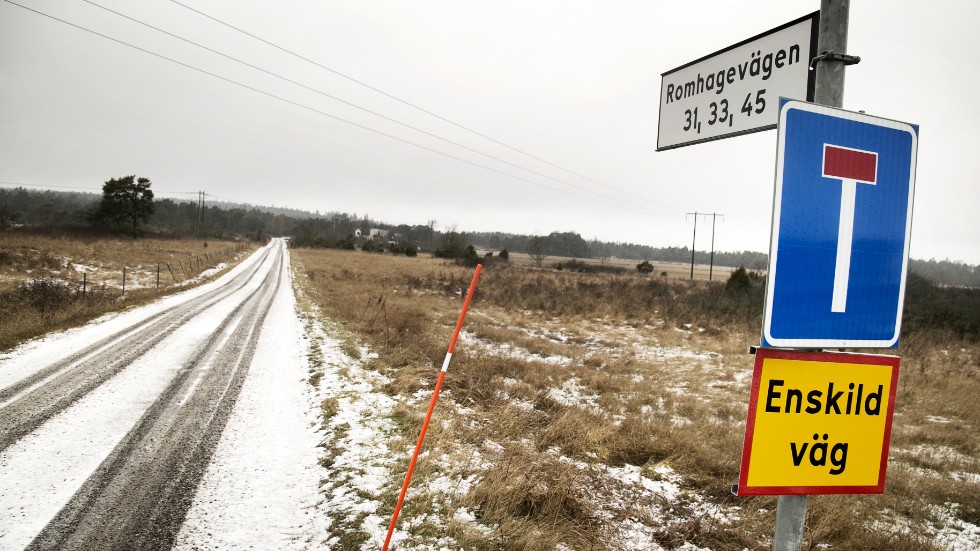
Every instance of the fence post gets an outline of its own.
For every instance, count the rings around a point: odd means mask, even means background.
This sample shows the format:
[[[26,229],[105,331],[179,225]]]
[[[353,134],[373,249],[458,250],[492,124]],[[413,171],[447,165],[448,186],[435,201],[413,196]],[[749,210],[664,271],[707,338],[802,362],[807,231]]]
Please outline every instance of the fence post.
[[[87,273],[83,272],[83,284],[82,293],[83,297],[86,296],[87,278]]]
[[[159,289],[160,283],[160,265],[158,261],[157,265],[156,282],[156,288]]]
[[[126,280],[126,268],[127,267],[123,266],[122,279],[122,293],[125,294]]]

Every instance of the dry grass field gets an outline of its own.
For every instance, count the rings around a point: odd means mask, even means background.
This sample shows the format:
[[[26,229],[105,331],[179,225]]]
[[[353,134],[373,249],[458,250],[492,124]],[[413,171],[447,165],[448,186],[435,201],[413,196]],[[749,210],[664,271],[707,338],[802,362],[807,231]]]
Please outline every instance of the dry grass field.
[[[746,348],[759,342],[762,288],[729,292],[722,283],[676,281],[630,271],[619,275],[531,269],[517,264],[491,264],[484,272],[451,365],[399,525],[399,549],[769,549],[775,520],[775,497],[733,497],[729,488],[737,481],[753,361]],[[310,328],[323,334],[311,353],[311,384],[332,389],[323,398],[324,464],[332,474],[322,483],[326,499],[346,505],[330,529],[336,548],[372,548],[387,524],[472,271],[440,260],[343,251],[293,249],[291,260]],[[974,549],[980,547],[980,381],[980,345],[924,332],[906,335],[898,352],[903,357],[885,494],[810,497],[803,549]],[[344,354],[342,363],[323,359],[325,354]],[[356,449],[364,450],[360,461],[351,461]]]
[[[198,281],[218,268],[232,263],[252,246],[238,242],[141,238],[87,238],[11,232],[1,232],[0,237],[0,351],[17,343],[51,330],[73,326],[106,312],[138,304]],[[126,279],[123,294],[123,272],[125,267]]]

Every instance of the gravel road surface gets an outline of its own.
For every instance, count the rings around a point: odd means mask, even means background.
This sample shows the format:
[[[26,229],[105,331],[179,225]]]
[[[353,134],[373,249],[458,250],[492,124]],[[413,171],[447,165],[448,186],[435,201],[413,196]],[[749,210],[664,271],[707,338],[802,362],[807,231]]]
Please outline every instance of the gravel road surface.
[[[193,291],[85,329],[0,361],[0,549],[172,549],[248,377],[272,307],[291,295],[287,247],[277,239],[220,279]],[[279,315],[295,318],[295,312],[278,306]],[[301,430],[308,430],[302,415],[298,416]],[[293,525],[293,540],[302,531]],[[301,444],[313,448],[315,439]],[[292,353],[294,363],[301,355]]]

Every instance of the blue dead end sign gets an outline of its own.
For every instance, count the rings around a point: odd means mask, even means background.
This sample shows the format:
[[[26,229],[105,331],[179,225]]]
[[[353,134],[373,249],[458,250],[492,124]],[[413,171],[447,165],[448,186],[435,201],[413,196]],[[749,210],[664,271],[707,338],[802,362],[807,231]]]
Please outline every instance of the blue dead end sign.
[[[781,99],[769,271],[762,346],[793,348],[890,348],[898,345],[908,261],[918,130],[918,126],[804,102]]]

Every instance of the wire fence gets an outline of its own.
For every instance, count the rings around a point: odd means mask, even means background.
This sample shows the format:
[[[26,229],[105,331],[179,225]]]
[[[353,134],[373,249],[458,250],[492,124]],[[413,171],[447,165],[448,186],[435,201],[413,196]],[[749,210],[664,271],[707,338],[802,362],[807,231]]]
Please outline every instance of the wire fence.
[[[153,289],[157,290],[175,286],[182,286],[232,261],[237,255],[248,250],[246,242],[233,246],[201,254],[173,255],[164,260],[153,263],[142,263],[124,264],[121,268],[110,271],[100,270],[83,270],[75,274],[65,283],[74,289],[80,296],[85,297],[93,288],[101,293],[117,289],[123,296],[129,291],[144,289]]]

